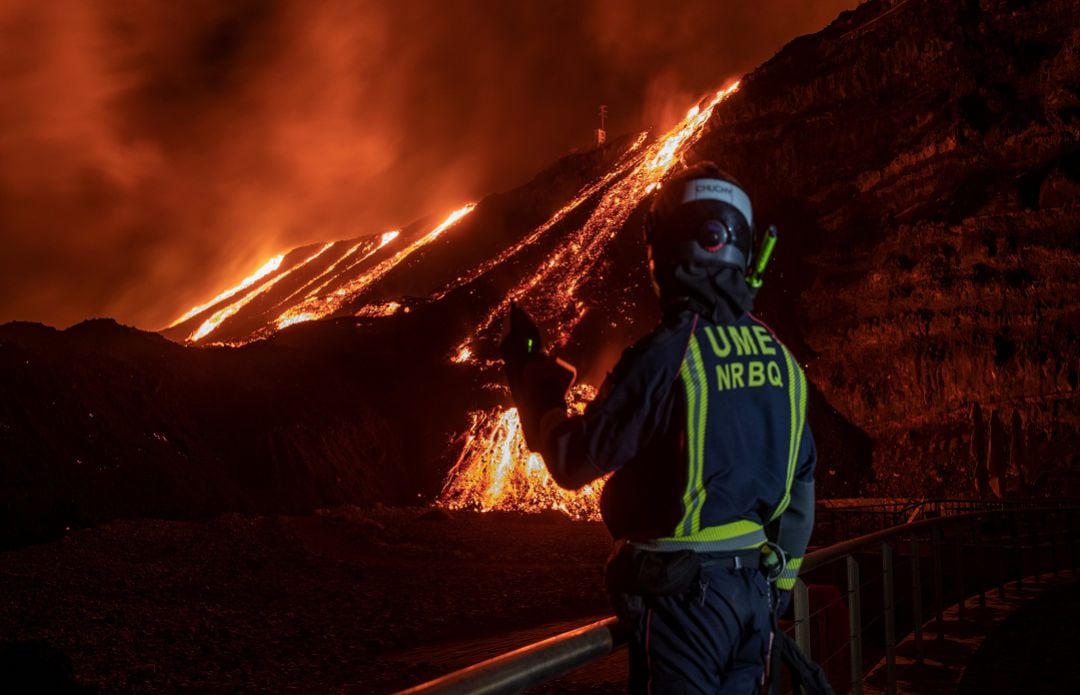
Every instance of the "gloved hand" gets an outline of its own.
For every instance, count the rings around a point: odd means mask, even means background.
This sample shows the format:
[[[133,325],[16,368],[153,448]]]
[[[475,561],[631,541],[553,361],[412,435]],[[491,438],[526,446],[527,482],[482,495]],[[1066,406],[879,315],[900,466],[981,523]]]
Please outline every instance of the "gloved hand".
[[[540,451],[543,446],[541,424],[543,417],[552,410],[566,411],[566,394],[576,376],[576,370],[565,362],[545,354],[539,329],[528,314],[514,303],[510,309],[508,332],[501,342],[499,348],[504,361],[505,372],[514,402],[518,409],[526,441],[533,450]]]
[[[539,329],[528,313],[517,306],[516,302],[511,302],[508,332],[499,345],[500,354],[503,359],[508,381],[512,391],[520,387],[523,373],[527,363],[543,356],[543,344]]]

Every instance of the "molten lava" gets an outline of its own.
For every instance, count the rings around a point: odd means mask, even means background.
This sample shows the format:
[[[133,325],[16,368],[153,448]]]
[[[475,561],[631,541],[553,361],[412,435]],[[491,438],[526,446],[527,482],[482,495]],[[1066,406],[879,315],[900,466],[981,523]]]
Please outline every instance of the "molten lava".
[[[558,486],[550,476],[540,456],[529,451],[523,438],[517,408],[498,409],[470,414],[472,421],[456,464],[451,470],[439,503],[451,509],[470,509],[482,511],[503,510],[534,512],[553,510],[562,512],[575,519],[596,520],[600,518],[599,501],[604,481],[599,480],[576,491],[568,491]],[[579,411],[595,396],[595,391],[586,385],[574,388],[572,409]]]
[[[193,308],[167,327],[171,328],[182,323],[215,305],[230,298],[236,294],[246,289],[261,279],[278,270],[286,254],[279,254],[268,261],[254,273],[243,280],[237,285],[221,293],[208,302]]]
[[[441,223],[421,238],[416,240],[390,257],[325,297],[311,297],[281,314],[275,322],[278,329],[304,321],[318,319],[332,314],[351,301],[395,267],[418,250],[433,241],[474,209],[476,204],[470,203],[454,211]],[[383,236],[383,241],[380,247],[396,238],[398,233],[394,232]]]
[[[250,292],[241,299],[219,310],[208,319],[194,332],[187,339],[191,342],[197,342],[211,333],[227,319],[238,312],[257,297],[266,292],[283,279],[299,268],[303,267],[317,258],[334,246],[333,242],[324,245],[314,254],[292,268],[278,275]]]

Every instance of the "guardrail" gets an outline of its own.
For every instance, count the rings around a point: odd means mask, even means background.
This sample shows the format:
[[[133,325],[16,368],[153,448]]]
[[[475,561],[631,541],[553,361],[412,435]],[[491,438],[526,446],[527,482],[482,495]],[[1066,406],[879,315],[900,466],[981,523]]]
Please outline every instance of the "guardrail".
[[[792,633],[802,649],[824,668],[835,691],[862,695],[866,667],[885,660],[885,692],[896,693],[896,646],[898,637],[912,632],[919,663],[925,655],[923,628],[929,615],[939,640],[945,607],[955,603],[962,618],[965,599],[977,595],[984,605],[988,590],[1003,593],[1007,582],[1037,581],[1043,571],[1077,570],[1076,528],[1080,506],[1072,506],[1060,503],[1045,507],[960,511],[959,507],[938,506],[931,517],[874,532],[808,553],[793,594],[794,620],[784,628]],[[401,692],[410,694],[483,693],[514,693],[549,681],[624,647],[625,639],[614,617],[555,636]],[[779,693],[782,687],[779,679],[774,679],[772,693]]]

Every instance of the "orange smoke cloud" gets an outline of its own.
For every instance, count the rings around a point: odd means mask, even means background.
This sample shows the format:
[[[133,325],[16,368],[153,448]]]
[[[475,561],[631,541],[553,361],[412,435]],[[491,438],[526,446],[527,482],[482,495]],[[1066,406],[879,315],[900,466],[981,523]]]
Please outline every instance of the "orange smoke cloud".
[[[750,7],[700,1],[669,8],[642,0],[577,4],[479,2],[467,4],[418,0],[397,6],[372,0],[332,3],[197,0],[183,3],[0,0],[0,236],[0,321],[26,319],[61,325],[104,314],[147,328],[158,328],[248,275],[265,260],[294,246],[366,236],[513,186],[571,148],[589,146],[597,104],[609,104],[613,134],[669,124],[683,115],[670,110],[715,89],[719,80],[753,67],[794,34],[815,30],[853,0],[817,4],[765,0]]]

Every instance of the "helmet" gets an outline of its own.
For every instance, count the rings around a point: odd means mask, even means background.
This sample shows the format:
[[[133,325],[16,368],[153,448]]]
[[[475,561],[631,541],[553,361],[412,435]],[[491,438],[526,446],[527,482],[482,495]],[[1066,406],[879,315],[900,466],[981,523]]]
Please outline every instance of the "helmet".
[[[646,239],[655,276],[662,270],[668,270],[685,263],[707,266],[733,267],[745,274],[751,260],[753,237],[753,214],[749,197],[735,179],[711,162],[704,162],[684,169],[665,183],[654,199],[646,219]]]

